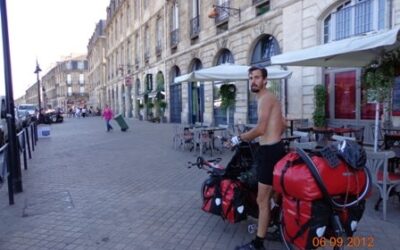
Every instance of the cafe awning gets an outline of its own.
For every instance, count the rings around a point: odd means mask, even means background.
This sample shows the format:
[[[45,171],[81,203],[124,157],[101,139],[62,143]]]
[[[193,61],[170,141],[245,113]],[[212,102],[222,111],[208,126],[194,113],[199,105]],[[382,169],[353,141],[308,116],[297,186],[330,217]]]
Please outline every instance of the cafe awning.
[[[207,81],[223,81],[227,82],[241,80],[248,80],[248,70],[250,66],[231,64],[222,64],[217,66],[201,69],[175,78],[174,82],[177,83],[184,82]],[[282,79],[290,77],[291,73],[292,72],[281,69],[279,66],[270,66],[266,68],[268,72],[268,79],[272,80],[277,79]]]
[[[304,49],[289,52],[271,57],[271,61],[273,65],[302,66],[331,67],[361,67],[365,66],[382,54],[383,52],[392,50],[400,46],[399,37],[399,32],[400,26],[392,29],[391,30],[365,34],[325,44]]]

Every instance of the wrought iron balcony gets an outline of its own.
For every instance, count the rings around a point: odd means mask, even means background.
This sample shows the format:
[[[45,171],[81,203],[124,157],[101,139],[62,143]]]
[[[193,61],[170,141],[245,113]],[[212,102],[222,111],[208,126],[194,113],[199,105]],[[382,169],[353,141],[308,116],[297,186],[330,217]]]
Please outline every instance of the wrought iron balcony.
[[[191,39],[198,37],[198,35],[200,31],[200,17],[199,15],[195,17],[190,20],[190,35]]]
[[[229,12],[225,10],[227,9],[225,8],[230,8],[230,1],[228,0],[218,5],[222,8],[218,8],[218,14],[215,18],[215,24],[217,25],[222,24],[228,22],[229,18]]]
[[[325,21],[326,30],[324,36],[324,43],[343,39],[358,35],[383,29],[387,27],[386,19],[385,18],[388,14],[388,10],[382,5],[380,0],[364,0],[366,1],[359,2],[353,5],[344,7],[336,12],[332,13]]]
[[[174,29],[176,30],[171,31],[170,46],[172,48],[176,48],[179,42],[179,29]]]

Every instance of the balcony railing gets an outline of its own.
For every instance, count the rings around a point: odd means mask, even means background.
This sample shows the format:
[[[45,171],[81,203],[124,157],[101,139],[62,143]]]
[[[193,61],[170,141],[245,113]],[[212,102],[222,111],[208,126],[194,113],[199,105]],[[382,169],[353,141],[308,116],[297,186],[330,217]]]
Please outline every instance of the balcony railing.
[[[191,39],[198,37],[198,35],[200,31],[200,17],[199,15],[195,17],[190,20],[190,35]]]
[[[170,38],[171,36],[170,44],[171,48],[176,48],[179,42],[179,29],[173,29],[175,30],[171,31],[171,35]]]
[[[223,8],[223,7],[225,7],[229,8],[230,6],[230,1],[228,0],[218,5],[222,7],[222,8],[218,8],[218,14],[215,18],[215,24],[217,25],[222,24],[228,22],[229,18],[229,11]]]
[[[324,40],[325,42],[339,40],[366,33],[383,29],[386,27],[386,17],[388,10],[380,0],[366,0],[350,6],[344,7],[336,12],[332,13],[329,20],[325,22],[329,22],[329,38]]]

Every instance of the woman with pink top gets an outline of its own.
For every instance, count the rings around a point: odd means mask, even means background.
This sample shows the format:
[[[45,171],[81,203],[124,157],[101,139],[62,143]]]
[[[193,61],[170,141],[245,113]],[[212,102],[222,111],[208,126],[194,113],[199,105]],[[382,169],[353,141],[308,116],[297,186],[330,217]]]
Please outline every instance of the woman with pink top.
[[[113,115],[111,108],[110,109],[108,105],[105,105],[105,107],[103,111],[103,116],[106,122],[107,129],[107,133],[108,132],[114,128],[110,125],[110,120],[112,119]]]

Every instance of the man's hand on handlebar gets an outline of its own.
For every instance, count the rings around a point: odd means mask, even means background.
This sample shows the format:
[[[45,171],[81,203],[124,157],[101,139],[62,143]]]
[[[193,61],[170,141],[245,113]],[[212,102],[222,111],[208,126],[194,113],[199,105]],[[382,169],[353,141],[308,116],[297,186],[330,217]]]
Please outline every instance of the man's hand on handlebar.
[[[241,142],[240,136],[235,136],[231,138],[231,146],[234,147],[240,144]]]

